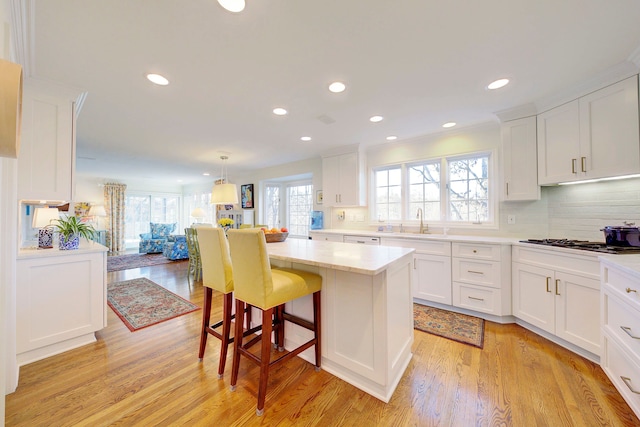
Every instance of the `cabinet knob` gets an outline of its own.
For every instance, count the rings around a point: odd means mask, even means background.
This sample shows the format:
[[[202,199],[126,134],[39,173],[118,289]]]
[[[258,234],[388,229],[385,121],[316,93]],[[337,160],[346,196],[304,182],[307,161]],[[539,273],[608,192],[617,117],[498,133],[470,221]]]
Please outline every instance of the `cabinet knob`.
[[[477,253],[477,250],[475,249],[474,248],[473,253]]]

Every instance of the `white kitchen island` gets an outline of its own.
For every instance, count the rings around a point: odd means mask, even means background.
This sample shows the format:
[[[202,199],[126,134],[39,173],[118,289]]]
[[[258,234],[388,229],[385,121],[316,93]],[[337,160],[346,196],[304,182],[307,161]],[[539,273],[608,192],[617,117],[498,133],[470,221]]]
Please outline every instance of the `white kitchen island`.
[[[345,243],[290,238],[284,242],[267,244],[272,266],[294,268],[319,273],[323,277],[322,292],[322,369],[336,376],[387,403],[392,395],[412,357],[411,348],[413,341],[413,311],[411,290],[413,249],[393,247],[356,245]],[[311,332],[288,322],[285,327],[285,348],[294,348],[311,338]],[[310,296],[287,303],[287,311],[312,320],[312,300]],[[312,362],[314,358],[312,347],[300,355],[305,359]]]

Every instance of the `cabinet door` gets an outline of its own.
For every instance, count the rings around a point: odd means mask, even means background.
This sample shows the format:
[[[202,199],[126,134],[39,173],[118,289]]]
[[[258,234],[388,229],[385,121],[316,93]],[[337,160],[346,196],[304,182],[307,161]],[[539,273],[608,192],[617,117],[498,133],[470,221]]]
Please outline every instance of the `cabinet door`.
[[[587,178],[597,178],[633,174],[640,172],[640,145],[638,107],[638,84],[637,75],[580,98],[580,130],[581,142],[580,171],[585,173]]]
[[[74,147],[73,102],[53,96],[42,94],[26,85],[23,100],[23,115],[21,145],[20,154],[18,158],[18,199],[35,200],[67,201],[72,199],[74,159],[75,154]]]
[[[451,258],[446,256],[439,256],[415,253],[414,260],[413,297],[429,301],[437,302],[448,305],[452,305]]]
[[[503,195],[503,200],[540,200],[540,189],[537,176],[537,140],[536,117],[532,116],[503,123],[501,128],[502,138],[502,151],[504,180]]]
[[[579,146],[580,140],[579,105],[579,101],[575,100],[538,115],[537,122],[538,178],[538,184],[554,184],[560,182],[572,181],[577,179],[580,166]]]
[[[513,297],[513,315],[550,333],[555,333],[555,321],[554,294],[552,291],[554,274],[552,270],[515,263],[513,263],[512,277]]]
[[[560,272],[556,272],[553,290],[555,295],[556,315],[556,335],[561,338],[595,354],[600,355],[600,284],[598,280],[583,277]]]
[[[322,161],[323,165],[323,203],[324,203],[330,206],[334,206],[338,204],[340,187],[340,156],[331,156],[329,157],[324,157]]]

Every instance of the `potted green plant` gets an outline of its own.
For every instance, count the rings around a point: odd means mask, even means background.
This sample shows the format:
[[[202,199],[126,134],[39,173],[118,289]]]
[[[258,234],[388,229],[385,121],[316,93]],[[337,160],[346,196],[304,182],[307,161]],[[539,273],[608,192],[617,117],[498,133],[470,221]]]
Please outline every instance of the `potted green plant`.
[[[94,237],[95,231],[93,227],[89,224],[81,222],[74,216],[70,216],[65,219],[64,218],[58,219],[56,224],[53,224],[59,234],[59,250],[67,250],[78,249],[80,237],[83,237],[87,239],[91,239]]]

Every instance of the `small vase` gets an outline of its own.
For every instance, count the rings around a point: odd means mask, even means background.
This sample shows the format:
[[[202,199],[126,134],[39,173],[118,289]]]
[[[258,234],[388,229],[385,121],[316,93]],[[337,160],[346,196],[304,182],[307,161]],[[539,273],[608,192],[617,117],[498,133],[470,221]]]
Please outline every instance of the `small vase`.
[[[74,250],[79,248],[79,247],[80,236],[76,234],[73,235],[72,235],[67,238],[65,236],[61,235],[59,237],[59,249],[62,250]]]

